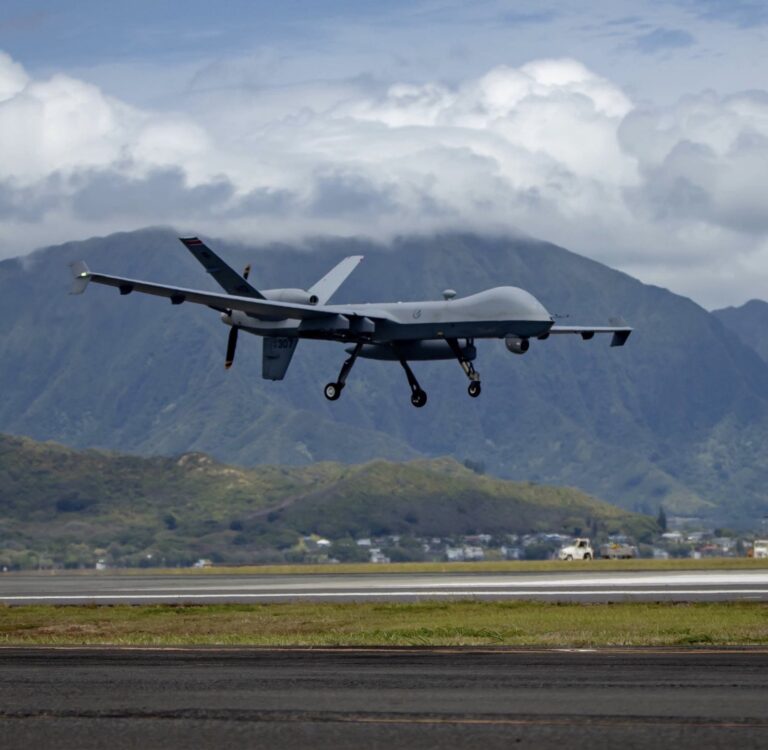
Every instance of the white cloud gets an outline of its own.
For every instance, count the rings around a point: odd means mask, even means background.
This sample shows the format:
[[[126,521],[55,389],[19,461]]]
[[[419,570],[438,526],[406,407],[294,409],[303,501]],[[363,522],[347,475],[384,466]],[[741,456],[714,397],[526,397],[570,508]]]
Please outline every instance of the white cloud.
[[[245,83],[226,89],[195,91],[183,110],[168,112],[130,106],[93,85],[64,75],[34,81],[8,55],[0,55],[0,225],[5,240],[0,253],[11,256],[40,244],[153,223],[172,224],[187,230],[259,240],[299,240],[315,234],[358,234],[384,239],[397,234],[438,230],[523,231],[556,242],[713,305],[731,303],[762,294],[768,280],[768,214],[762,180],[768,166],[768,93],[754,92],[721,97],[711,92],[688,96],[667,107],[636,106],[618,86],[574,60],[538,60],[519,67],[499,66],[454,86],[434,82],[381,84],[367,79],[272,89]]]
[[[13,61],[10,56],[0,50],[0,102],[8,99],[12,97],[22,90],[27,85],[29,78],[21,65]]]

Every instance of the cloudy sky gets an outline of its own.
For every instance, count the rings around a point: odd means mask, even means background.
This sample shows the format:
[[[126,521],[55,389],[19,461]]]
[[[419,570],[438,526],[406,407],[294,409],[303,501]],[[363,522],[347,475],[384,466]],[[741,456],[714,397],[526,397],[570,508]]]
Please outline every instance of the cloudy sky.
[[[400,233],[460,230],[526,233],[555,242],[714,307],[768,297],[768,5],[764,0],[620,0],[564,1],[332,0],[137,2],[3,0],[0,10],[0,258],[18,255],[43,245],[150,225],[173,225],[181,231],[260,242],[277,239],[300,242],[317,235],[362,235],[385,241]]]

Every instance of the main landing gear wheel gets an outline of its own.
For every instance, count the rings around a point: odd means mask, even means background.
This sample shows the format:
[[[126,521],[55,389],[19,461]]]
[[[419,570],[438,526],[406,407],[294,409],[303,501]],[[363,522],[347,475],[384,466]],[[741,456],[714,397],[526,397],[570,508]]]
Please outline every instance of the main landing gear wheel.
[[[414,407],[421,408],[426,404],[427,400],[427,396],[426,392],[420,389],[418,389],[412,392],[411,401]]]
[[[342,391],[345,386],[346,380],[363,346],[362,342],[358,342],[355,346],[349,357],[345,361],[341,369],[337,382],[332,382],[327,384],[324,389],[324,394],[327,399],[331,401],[337,400],[340,396]]]
[[[335,401],[340,397],[343,386],[342,384],[332,382],[327,384],[324,389],[324,394],[327,399],[331,401]]]
[[[479,396],[481,392],[481,385],[479,381],[474,381],[469,384],[468,389],[468,393],[470,397],[475,398]]]
[[[406,359],[400,358],[399,360],[402,367],[406,374],[411,391],[411,402],[414,407],[421,408],[427,403],[427,396],[426,392],[422,390]]]

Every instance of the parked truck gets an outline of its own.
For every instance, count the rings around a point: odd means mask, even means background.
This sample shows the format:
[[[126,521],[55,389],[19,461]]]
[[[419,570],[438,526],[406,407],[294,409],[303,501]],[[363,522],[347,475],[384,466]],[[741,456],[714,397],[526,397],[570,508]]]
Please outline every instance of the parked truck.
[[[638,549],[633,544],[613,542],[601,545],[600,550],[600,557],[604,559],[629,559],[638,557]]]
[[[594,552],[589,539],[585,538],[576,538],[571,544],[561,547],[558,553],[559,560],[592,560],[594,557]]]

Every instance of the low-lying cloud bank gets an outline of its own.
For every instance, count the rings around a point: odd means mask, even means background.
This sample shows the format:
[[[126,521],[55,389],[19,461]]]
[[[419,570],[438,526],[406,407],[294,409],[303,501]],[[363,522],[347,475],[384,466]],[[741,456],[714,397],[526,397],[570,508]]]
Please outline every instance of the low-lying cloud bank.
[[[768,91],[750,91],[724,96],[708,91],[692,94],[665,108],[632,102],[619,87],[573,60],[538,60],[518,68],[498,67],[455,87],[434,83],[389,85],[363,79],[281,89],[252,86],[191,88],[183,107],[172,111],[141,111],[107,95],[93,85],[62,75],[34,81],[16,61],[0,52],[0,257],[14,256],[40,245],[149,224],[171,224],[183,230],[260,242],[276,239],[298,241],[314,235],[362,235],[383,240],[403,233],[460,230],[527,233],[553,241],[714,306],[768,295],[768,193],[763,185],[768,168]]]

